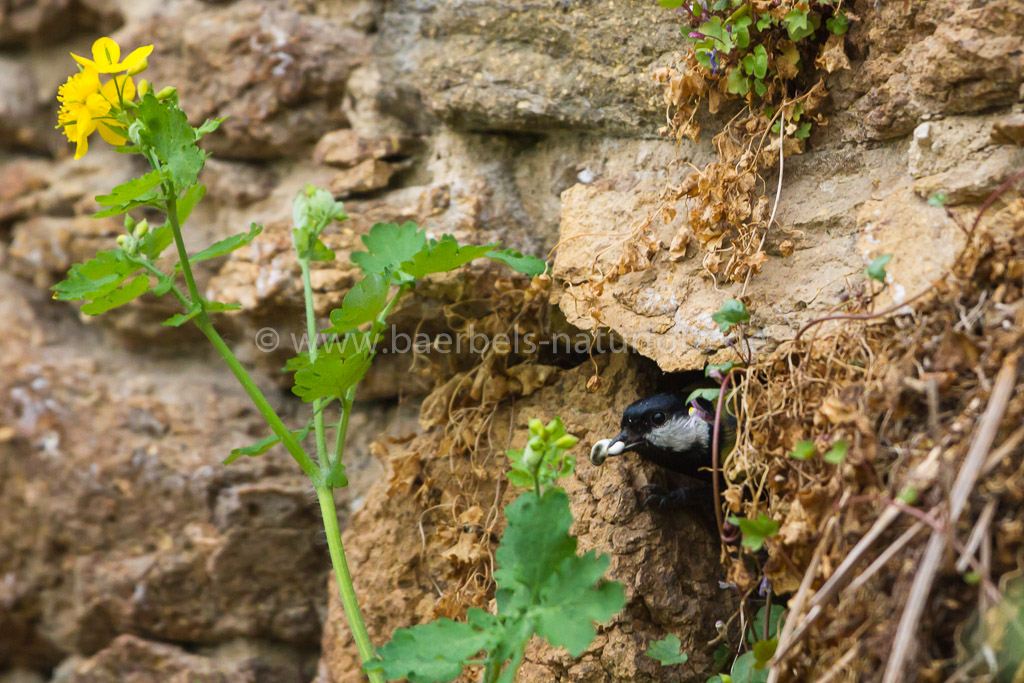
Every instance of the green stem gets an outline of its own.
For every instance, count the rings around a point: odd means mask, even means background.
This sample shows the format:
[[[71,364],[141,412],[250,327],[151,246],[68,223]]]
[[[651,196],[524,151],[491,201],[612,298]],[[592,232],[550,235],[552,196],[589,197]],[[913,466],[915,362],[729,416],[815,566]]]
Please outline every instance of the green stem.
[[[371,642],[355,594],[345,555],[337,519],[332,490],[324,486],[317,486],[316,490],[321,510],[331,558],[345,614],[360,657],[364,665],[375,657]],[[371,683],[386,683],[383,675],[378,671],[365,672]]]
[[[315,313],[313,302],[309,260],[300,258],[299,263],[301,267],[307,325],[307,332],[310,364],[315,363],[318,356],[318,346]],[[314,426],[316,439],[317,459],[322,469],[329,470],[330,464],[328,459],[324,423],[324,418],[321,408],[322,399],[315,399],[312,404],[314,412]]]
[[[192,304],[200,306],[200,312],[194,320],[197,327],[203,332],[228,366],[274,433],[303,470],[312,480],[316,486],[323,480],[323,475],[302,448],[291,431],[287,428],[271,406],[259,388],[214,328],[203,306],[203,300],[199,294],[183,239],[177,213],[175,189],[168,182],[167,219],[171,227]]]

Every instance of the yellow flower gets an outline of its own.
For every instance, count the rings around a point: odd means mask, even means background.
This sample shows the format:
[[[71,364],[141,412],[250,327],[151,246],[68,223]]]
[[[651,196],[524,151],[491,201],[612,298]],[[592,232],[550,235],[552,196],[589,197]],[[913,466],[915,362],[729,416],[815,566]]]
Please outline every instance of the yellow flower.
[[[58,127],[62,127],[68,139],[76,144],[75,160],[80,159],[88,150],[88,136],[97,131],[109,144],[122,145],[126,143],[127,139],[110,127],[124,101],[135,99],[135,87],[130,76],[118,76],[101,86],[97,72],[89,67],[78,74],[72,76],[58,91],[58,99],[61,103],[58,119]]]
[[[141,47],[131,52],[123,61],[119,62],[120,56],[120,47],[114,40],[108,37],[104,37],[96,40],[92,47],[93,61],[73,54],[70,55],[86,69],[92,69],[99,73],[116,73],[130,70],[145,60],[154,49],[153,45]]]

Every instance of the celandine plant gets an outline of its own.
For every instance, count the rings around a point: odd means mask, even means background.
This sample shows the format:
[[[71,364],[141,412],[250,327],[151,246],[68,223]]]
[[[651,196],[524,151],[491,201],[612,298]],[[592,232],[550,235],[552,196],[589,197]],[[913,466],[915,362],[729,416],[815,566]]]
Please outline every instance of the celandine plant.
[[[326,344],[317,333],[310,280],[310,263],[330,260],[336,255],[319,238],[328,224],[348,218],[329,192],[308,186],[293,202],[293,241],[301,270],[310,349],[289,361],[286,370],[295,372],[293,392],[312,407],[304,429],[289,430],[212,325],[210,314],[239,308],[239,304],[216,302],[201,297],[191,264],[222,256],[250,242],[263,230],[258,225],[189,255],[180,229],[207,190],[197,181],[208,155],[197,146],[202,136],[217,129],[222,118],[193,127],[179,105],[174,87],[156,91],[144,80],[136,86],[132,78],[146,69],[153,45],[133,50],[123,61],[118,44],[108,37],[93,44],[92,59],[72,55],[81,67],[60,89],[58,125],[76,146],[75,159],[86,155],[90,136],[96,132],[119,152],[142,155],[152,170],[96,198],[102,208],[95,217],[126,215],[117,246],[71,268],[66,279],[54,287],[54,298],[84,302],[80,311],[94,316],[129,302],[146,293],[175,296],[183,309],[163,324],[177,326],[193,323],[208,339],[237,378],[273,433],[250,447],[235,449],[225,461],[258,455],[281,443],[309,478],[318,496],[327,540],[345,614],[370,681],[383,682],[384,675],[414,675],[393,662],[402,631],[377,659],[361,617],[339,531],[331,489],[348,485],[342,457],[356,389],[371,364],[391,309],[419,278],[452,270],[480,257],[499,260],[530,277],[546,271],[544,262],[512,250],[496,250],[497,244],[460,246],[450,234],[437,242],[412,223],[375,225],[362,239],[366,250],[350,255],[364,275],[331,313]],[[571,519],[567,499],[559,488],[542,494],[538,483],[528,502],[521,499],[509,509],[510,528],[499,550],[499,615],[470,614],[471,624],[459,624],[454,628],[485,634],[461,643],[457,655],[488,649],[487,680],[501,675],[510,681],[521,659],[525,638],[535,631],[575,653],[590,643],[594,633],[591,619],[605,619],[622,607],[621,587],[605,584],[591,590],[603,574],[608,560],[575,556],[575,540],[566,535]],[[539,483],[552,481],[541,470],[555,453],[570,443],[560,422],[533,439],[543,438],[544,456],[532,455],[524,467]],[[433,657],[450,663],[452,656],[443,624],[437,633],[425,633]],[[158,210],[165,218],[159,226],[129,214],[143,208]],[[173,244],[177,259],[172,267],[164,261],[164,252]],[[311,456],[302,444],[312,432],[314,443]],[[566,474],[560,450],[558,474]]]

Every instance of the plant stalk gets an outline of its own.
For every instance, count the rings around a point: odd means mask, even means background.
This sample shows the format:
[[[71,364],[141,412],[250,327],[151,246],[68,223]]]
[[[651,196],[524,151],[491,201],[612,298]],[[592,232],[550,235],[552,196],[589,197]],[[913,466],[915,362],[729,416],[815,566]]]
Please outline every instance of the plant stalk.
[[[332,490],[320,484],[316,489],[321,510],[331,558],[343,608],[360,657],[364,665],[376,657],[359,607],[345,555],[337,519]],[[378,671],[365,672],[371,683],[386,683],[382,673]]]
[[[299,263],[301,268],[304,293],[309,357],[311,365],[318,359],[318,344],[315,314],[313,302],[309,260],[300,258]],[[322,399],[315,399],[312,403],[314,414],[314,424],[317,453],[317,461],[323,470],[329,470],[331,464],[328,458],[325,433],[324,418],[321,408],[322,404]]]

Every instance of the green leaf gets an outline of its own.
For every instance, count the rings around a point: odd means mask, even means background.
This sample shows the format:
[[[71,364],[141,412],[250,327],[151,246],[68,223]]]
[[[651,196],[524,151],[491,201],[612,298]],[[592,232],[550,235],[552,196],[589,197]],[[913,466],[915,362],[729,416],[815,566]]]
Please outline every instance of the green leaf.
[[[387,278],[377,274],[369,274],[355,284],[344,297],[341,308],[335,309],[329,314],[332,326],[328,331],[340,334],[356,329],[361,325],[374,320],[383,312],[388,300],[389,287]]]
[[[757,45],[753,51],[753,66],[752,75],[759,79],[763,79],[767,75],[768,61],[767,49],[762,45]]]
[[[726,375],[733,369],[742,365],[742,363],[730,361],[720,364],[710,364],[706,365],[704,375],[709,378],[716,374]]]
[[[719,311],[712,315],[712,320],[717,323],[722,334],[727,334],[734,325],[745,323],[749,321],[749,314],[744,304],[740,301],[736,299],[729,299],[723,303]]]
[[[892,258],[893,254],[884,254],[873,260],[866,269],[867,276],[871,279],[884,283],[887,275],[885,268]]]
[[[733,664],[730,675],[731,683],[767,683],[769,673],[767,669],[757,669],[756,666],[757,661],[753,652],[749,650],[738,657]]]
[[[759,80],[753,80],[753,88],[755,92],[759,97],[763,97],[767,91],[767,86],[764,85],[763,81]]]
[[[750,82],[748,78],[743,75],[743,70],[738,66],[731,69],[728,74],[727,83],[727,88],[729,93],[736,94],[743,96],[747,95],[750,89]]]
[[[713,404],[716,404],[720,393],[720,389],[714,388],[702,388],[693,390],[687,397],[686,402],[687,406],[693,401],[698,399],[707,401]]]
[[[646,652],[647,656],[658,661],[664,666],[670,666],[685,663],[688,659],[688,655],[681,652],[681,642],[677,635],[671,634],[664,639],[659,641],[653,641]]]
[[[673,9],[681,7],[685,2],[687,0],[658,0],[658,4],[663,7],[669,9]]]
[[[575,437],[568,434],[561,419],[557,416],[545,426],[537,419],[531,421],[531,437],[525,449],[506,451],[511,463],[511,469],[507,475],[514,485],[533,488],[537,482],[543,487],[554,483],[558,479],[572,474],[575,466],[575,458],[567,453],[579,440]]]
[[[534,256],[528,255],[524,255],[520,252],[510,248],[502,250],[493,250],[485,254],[487,258],[505,263],[514,270],[527,276],[532,277],[543,274],[547,269],[547,265],[545,261]]]
[[[450,681],[457,677],[462,671],[464,661],[472,658],[480,651],[492,647],[496,639],[493,633],[481,630],[469,623],[462,623],[445,618],[429,623],[395,631],[390,641],[378,649],[378,659],[367,663],[366,671],[382,671],[387,679],[407,678],[411,683],[426,683]]]
[[[307,367],[297,370],[295,374],[295,384],[292,391],[304,401],[309,402],[317,399],[338,398],[344,396],[347,390],[362,379],[370,365],[370,357],[353,337],[347,337],[341,342],[324,346],[319,352],[316,361],[309,363]]]
[[[791,457],[798,460],[807,460],[814,456],[816,449],[813,441],[805,440],[797,443],[795,448],[790,454]]]
[[[199,307],[195,307],[187,313],[178,313],[163,321],[162,325],[174,327],[178,327],[190,320],[200,313]]]
[[[809,136],[812,122],[808,121],[798,126],[796,131],[793,133],[793,137],[799,139],[805,139]]]
[[[142,136],[145,142],[152,145],[158,156],[166,166],[166,173],[176,189],[180,191],[194,184],[205,162],[206,154],[196,146],[196,131],[188,122],[187,116],[177,105],[173,97],[160,102],[152,93],[147,93],[139,102],[136,108],[136,117],[143,125]]]
[[[319,238],[315,240],[310,258],[311,261],[322,262],[326,262],[333,261],[335,257],[335,253],[324,244]]]
[[[152,261],[158,260],[167,247],[173,243],[173,231],[170,225],[166,223],[165,224],[151,228],[139,243],[139,252]]]
[[[728,519],[731,523],[738,526],[743,536],[742,545],[749,548],[755,552],[762,548],[766,539],[775,535],[779,528],[779,523],[771,519],[762,512],[756,521],[733,516]]]
[[[414,279],[418,279],[430,274],[452,271],[477,258],[484,256],[493,250],[496,244],[459,246],[454,237],[450,235],[444,235],[440,241],[431,241],[429,245],[401,264],[400,269]]]
[[[809,23],[808,11],[794,9],[787,14],[784,19],[790,39],[795,42],[810,35],[815,31]]]
[[[53,286],[54,298],[60,300],[78,300],[102,297],[116,288],[138,269],[137,265],[128,261],[120,249],[98,252],[94,258],[84,263],[72,266],[65,280]]]
[[[303,261],[330,261],[334,259],[334,253],[323,244],[319,237],[323,230],[333,221],[347,219],[342,202],[335,201],[333,195],[326,190],[307,184],[305,190],[299,192],[293,201],[293,239],[299,259]]]
[[[198,140],[205,135],[213,132],[218,129],[220,125],[227,118],[226,116],[213,119],[207,119],[198,127],[194,129],[196,138]]]
[[[219,241],[194,255],[189,257],[189,262],[194,263],[223,256],[249,243],[263,231],[262,226],[252,222],[250,229],[247,233],[240,233]],[[180,272],[181,268],[180,262],[175,268],[175,272]]]
[[[352,262],[359,266],[365,274],[375,274],[382,275],[395,270],[404,262],[410,259],[428,245],[425,231],[421,231],[413,222],[407,222],[400,226],[394,223],[376,223],[367,235],[362,236],[362,240],[368,251],[354,251],[351,255]]]
[[[778,641],[776,637],[771,639],[758,641],[753,646],[752,652],[754,656],[754,660],[753,668],[757,670],[763,670],[776,652]]]
[[[94,198],[100,206],[112,206],[125,204],[145,194],[150,199],[156,196],[156,192],[150,192],[164,181],[162,171],[154,170],[141,177],[117,186],[108,195],[99,195]]]
[[[947,201],[947,195],[944,193],[934,193],[929,196],[927,202],[929,206],[938,207],[943,207]]]
[[[227,466],[242,456],[255,457],[265,453],[281,441],[277,435],[272,434],[264,438],[249,446],[233,449],[230,454],[222,463]],[[311,418],[302,430],[292,430],[292,432],[300,443],[305,439],[313,424],[313,420]]]
[[[778,604],[772,604],[768,620],[768,631],[767,635],[762,633],[765,617],[765,608],[761,607],[758,611],[752,623],[752,630],[747,633],[748,642],[753,643],[759,640],[772,639],[777,636],[780,626],[786,621],[782,618],[785,612],[785,606]]]
[[[844,439],[835,442],[827,453],[823,457],[824,461],[832,464],[839,464],[844,461],[849,450],[850,445],[848,441]]]
[[[206,186],[202,184],[195,184],[188,188],[183,195],[177,202],[177,214],[179,225],[184,225],[197,203],[204,197],[207,190]]]
[[[81,311],[88,315],[97,315],[125,304],[145,293],[149,290],[149,280],[147,275],[140,274],[127,284],[100,297],[96,297],[90,302],[82,306]]]
[[[847,32],[849,28],[849,21],[845,14],[841,11],[838,11],[835,16],[826,20],[826,27],[828,31],[836,35],[841,35]]]
[[[506,508],[507,527],[495,556],[499,566],[493,575],[500,590],[498,595],[499,613],[510,620],[522,614],[534,621],[537,633],[557,647],[565,647],[572,656],[577,656],[590,645],[594,636],[593,621],[607,621],[625,605],[625,593],[620,583],[601,581],[611,559],[592,551],[583,556],[576,556],[576,538],[568,534],[572,519],[567,495],[561,488],[549,488],[540,498],[534,492],[526,492]]]
[[[760,14],[756,23],[756,27],[758,31],[763,31],[772,25],[773,21],[772,17],[767,13]]]

